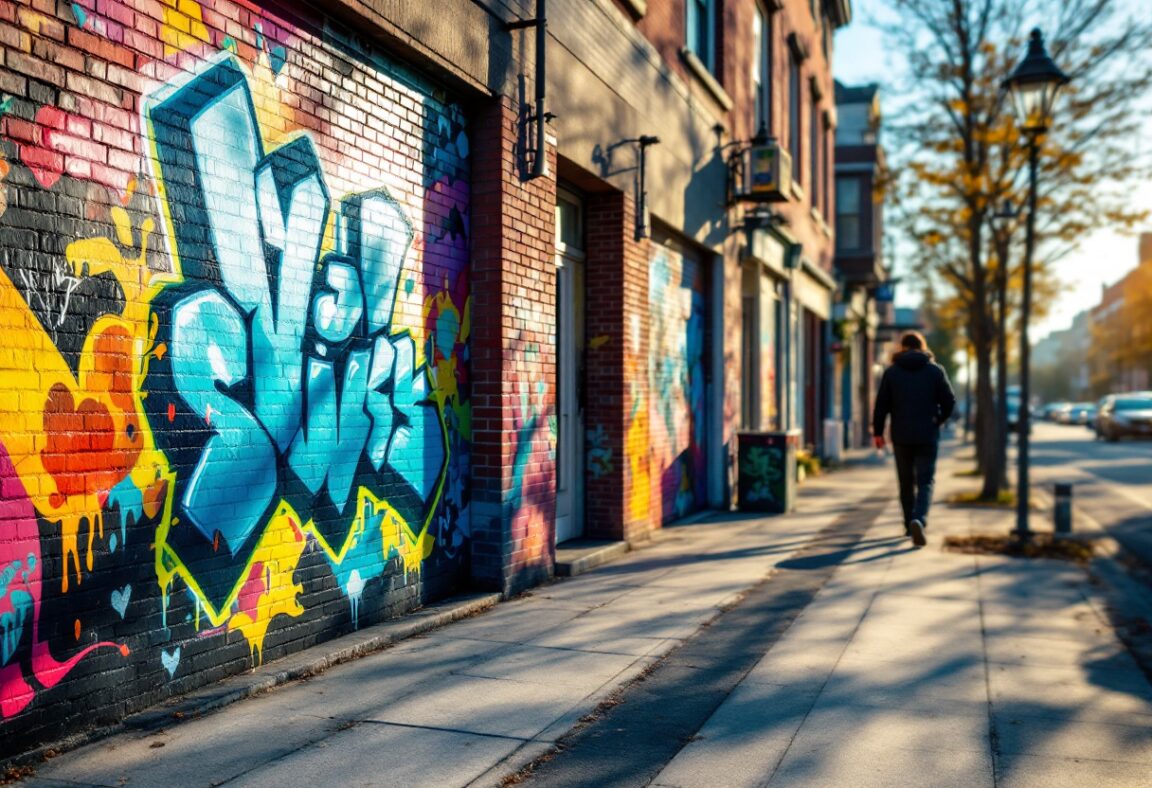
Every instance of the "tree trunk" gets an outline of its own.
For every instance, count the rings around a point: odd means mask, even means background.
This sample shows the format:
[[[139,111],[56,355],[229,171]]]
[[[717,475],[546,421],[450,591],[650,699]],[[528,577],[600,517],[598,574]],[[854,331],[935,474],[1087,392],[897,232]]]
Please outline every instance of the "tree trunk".
[[[977,473],[983,476],[988,455],[986,443],[991,433],[982,428],[980,418],[982,410],[986,410],[987,405],[981,401],[980,390],[981,373],[980,368],[980,346],[986,342],[984,338],[986,333],[981,327],[981,321],[977,311],[978,307],[971,305],[971,310],[969,331],[972,357],[975,362],[975,371],[974,384],[972,390],[974,396],[971,403],[975,416],[972,420],[973,438]]]
[[[993,467],[989,469],[989,477],[996,476],[1000,490],[1008,490],[1007,467],[1007,449],[1009,437],[1008,398],[1007,289],[1008,285],[1006,243],[1000,247],[1000,264],[996,283],[998,300],[996,356],[997,369],[996,408],[998,424],[994,442]]]

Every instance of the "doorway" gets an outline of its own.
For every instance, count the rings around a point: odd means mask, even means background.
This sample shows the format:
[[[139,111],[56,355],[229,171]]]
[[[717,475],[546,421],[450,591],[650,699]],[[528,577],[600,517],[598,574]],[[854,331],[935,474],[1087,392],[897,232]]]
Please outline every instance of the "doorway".
[[[583,536],[584,531],[584,436],[582,382],[585,324],[585,289],[584,212],[582,201],[574,193],[558,189],[556,212],[557,377],[557,437],[556,460],[557,487],[555,540],[557,544]]]

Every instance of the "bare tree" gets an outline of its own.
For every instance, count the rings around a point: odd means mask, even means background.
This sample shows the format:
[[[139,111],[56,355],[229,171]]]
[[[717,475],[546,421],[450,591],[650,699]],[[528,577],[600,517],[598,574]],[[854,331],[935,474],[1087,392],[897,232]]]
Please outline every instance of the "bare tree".
[[[1147,52],[1152,44],[1152,21],[1120,18],[1119,0],[890,0],[900,22],[883,25],[889,46],[902,53],[908,69],[889,138],[896,141],[893,159],[900,176],[895,188],[896,220],[915,252],[914,269],[943,298],[954,298],[975,356],[977,463],[983,475],[981,498],[995,500],[1006,481],[1006,436],[1001,417],[1006,405],[1010,316],[1022,272],[997,252],[989,223],[997,205],[1006,199],[1025,205],[1025,149],[1001,84],[1023,55],[1026,30],[1037,21],[1047,28],[1049,51],[1073,81],[1066,90],[1053,129],[1042,140],[1036,252],[1032,272],[1039,292],[1056,293],[1061,285],[1052,277],[1052,264],[1078,247],[1086,232],[1105,226],[1129,228],[1146,217],[1127,203],[1131,184],[1152,174],[1148,160],[1138,148],[1139,102],[1147,98],[1152,78]],[[997,372],[993,373],[993,351],[999,346]],[[1038,299],[1036,315],[1044,309],[1044,299]],[[993,378],[1002,381],[994,394]]]

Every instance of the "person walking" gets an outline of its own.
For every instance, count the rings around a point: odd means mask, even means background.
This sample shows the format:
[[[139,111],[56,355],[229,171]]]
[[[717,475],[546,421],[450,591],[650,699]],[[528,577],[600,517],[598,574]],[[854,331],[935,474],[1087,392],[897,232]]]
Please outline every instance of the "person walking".
[[[935,362],[923,336],[915,331],[902,335],[900,350],[882,376],[873,411],[873,441],[877,450],[885,447],[885,424],[891,416],[891,442],[896,465],[906,535],[910,536],[914,545],[921,547],[926,544],[927,515],[932,498],[940,428],[951,416],[957,400],[944,369]]]

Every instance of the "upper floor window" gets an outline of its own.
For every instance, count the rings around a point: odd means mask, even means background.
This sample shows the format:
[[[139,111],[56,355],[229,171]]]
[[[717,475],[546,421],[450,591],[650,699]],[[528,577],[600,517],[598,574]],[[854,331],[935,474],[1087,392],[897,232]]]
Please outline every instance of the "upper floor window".
[[[861,179],[857,177],[841,177],[836,179],[836,192],[835,203],[836,209],[835,238],[837,251],[856,251],[862,247],[862,198]]]
[[[817,94],[813,93],[811,97],[809,120],[809,142],[811,162],[811,191],[810,198],[812,207],[823,212],[824,184],[824,154]]]
[[[757,4],[753,24],[753,56],[751,66],[751,76],[754,98],[754,108],[753,129],[757,130],[762,126],[770,131],[771,70],[771,22],[761,6]]]
[[[687,26],[686,45],[699,59],[709,71],[715,73],[717,69],[716,56],[716,22],[717,0],[687,0]]]
[[[790,58],[789,81],[789,149],[792,159],[792,177],[795,182],[800,183],[804,168],[802,164],[802,91],[801,66],[797,59],[794,55]]]

